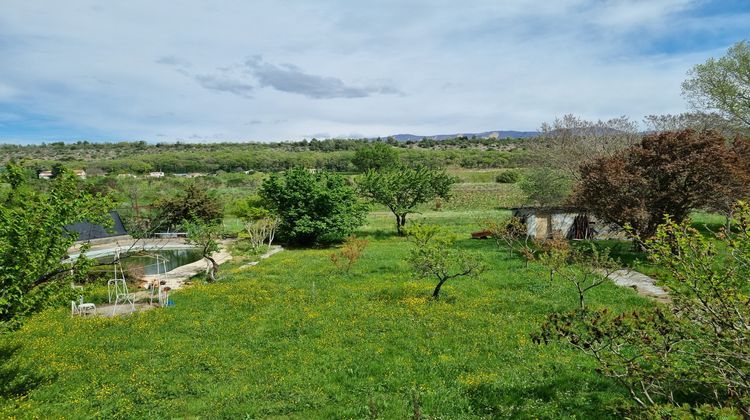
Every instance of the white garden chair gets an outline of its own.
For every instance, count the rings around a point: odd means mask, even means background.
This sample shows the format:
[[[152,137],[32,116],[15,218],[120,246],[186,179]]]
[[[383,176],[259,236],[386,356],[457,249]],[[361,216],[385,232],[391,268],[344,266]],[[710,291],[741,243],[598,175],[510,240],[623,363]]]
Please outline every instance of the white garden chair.
[[[71,310],[73,316],[80,315],[78,316],[88,315],[92,315],[96,313],[96,307],[94,303],[83,303],[83,297],[84,296],[80,295],[78,304],[76,301],[71,301]]]

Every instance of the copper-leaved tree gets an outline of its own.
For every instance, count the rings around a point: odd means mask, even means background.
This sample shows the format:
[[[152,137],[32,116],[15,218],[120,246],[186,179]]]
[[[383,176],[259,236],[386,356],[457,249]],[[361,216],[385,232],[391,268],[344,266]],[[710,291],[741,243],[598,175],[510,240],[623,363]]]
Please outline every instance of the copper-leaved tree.
[[[629,225],[639,237],[648,238],[654,234],[658,225],[664,222],[664,215],[668,214],[678,221],[682,221],[695,209],[716,205],[718,201],[735,200],[747,196],[749,191],[747,164],[743,164],[742,157],[746,155],[747,139],[736,138],[731,145],[720,135],[714,132],[697,132],[689,129],[675,132],[664,132],[645,136],[639,144],[624,150],[613,156],[593,160],[581,166],[581,179],[577,185],[572,199],[574,203],[603,219],[624,226]]]

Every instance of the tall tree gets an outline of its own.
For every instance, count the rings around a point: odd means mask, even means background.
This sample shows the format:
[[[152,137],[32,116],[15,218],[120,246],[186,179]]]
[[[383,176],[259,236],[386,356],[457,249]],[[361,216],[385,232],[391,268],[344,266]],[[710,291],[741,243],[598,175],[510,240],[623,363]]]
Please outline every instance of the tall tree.
[[[731,119],[739,122],[747,128],[750,127],[750,43],[742,40],[730,48],[725,56],[718,59],[711,58],[704,63],[694,66],[688,73],[689,77],[682,85],[683,94],[694,108],[701,110],[711,110],[716,111]]]
[[[84,279],[91,262],[82,256],[72,263],[63,262],[70,248],[77,239],[77,233],[65,231],[65,226],[86,220],[93,223],[105,224],[112,204],[108,198],[91,194],[79,186],[76,178],[63,170],[52,182],[48,191],[43,193],[27,188],[15,178],[9,179],[12,190],[7,200],[0,204],[0,331],[16,328],[29,316],[55,303],[60,303],[61,297],[68,297],[72,291],[69,282]],[[7,172],[13,174],[18,172],[12,169]]]
[[[407,215],[416,211],[417,206],[439,197],[445,199],[450,198],[451,186],[455,182],[455,178],[449,175],[443,170],[436,170],[423,167],[415,168],[404,166],[399,167],[384,171],[369,170],[359,181],[358,185],[362,194],[374,202],[387,206],[396,218],[396,227],[399,234],[403,234],[403,229],[406,223]]]
[[[355,154],[352,161],[360,172],[365,172],[370,169],[377,170],[382,170],[394,167],[398,162],[398,154],[395,148],[386,143],[380,142],[374,142],[356,150]]]
[[[540,138],[531,145],[534,153],[537,158],[535,163],[537,167],[555,170],[565,177],[576,180],[580,178],[580,167],[582,163],[595,158],[612,156],[620,151],[638,142],[640,138],[637,124],[624,116],[607,120],[589,121],[573,115],[569,113],[561,118],[557,118],[551,123],[543,123],[540,130]]]

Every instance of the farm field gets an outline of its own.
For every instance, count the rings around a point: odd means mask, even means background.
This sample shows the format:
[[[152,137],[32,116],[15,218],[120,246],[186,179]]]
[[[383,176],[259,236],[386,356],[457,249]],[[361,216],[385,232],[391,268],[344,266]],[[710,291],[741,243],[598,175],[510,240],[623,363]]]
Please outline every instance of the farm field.
[[[542,268],[533,264],[527,270],[519,256],[511,258],[491,241],[461,239],[457,246],[478,252],[489,268],[478,280],[449,280],[439,301],[429,299],[434,282],[414,279],[405,260],[409,247],[405,239],[395,235],[391,215],[373,213],[358,234],[371,242],[349,275],[338,272],[328,258],[333,249],[289,249],[251,269],[241,269],[242,258],[222,267],[218,283],[196,285],[172,294],[176,306],[118,318],[71,319],[67,309],[49,310],[31,319],[21,330],[1,337],[0,351],[5,362],[0,373],[0,417],[125,417],[368,418],[407,418],[416,413],[444,418],[517,417],[556,418],[617,418],[630,404],[625,390],[595,373],[593,361],[563,346],[533,344],[531,337],[547,313],[575,308],[575,292],[568,284],[550,281]],[[478,220],[507,213],[486,210],[426,212],[411,219],[440,224],[466,239]],[[652,305],[630,289],[607,284],[591,292],[589,304],[619,311]]]

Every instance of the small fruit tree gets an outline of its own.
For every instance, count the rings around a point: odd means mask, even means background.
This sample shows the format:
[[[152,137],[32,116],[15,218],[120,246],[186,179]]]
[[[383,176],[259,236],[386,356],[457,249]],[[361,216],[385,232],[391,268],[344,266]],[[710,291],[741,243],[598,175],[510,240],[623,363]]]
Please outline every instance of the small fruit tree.
[[[407,234],[413,245],[408,260],[416,274],[422,278],[435,278],[438,282],[431,297],[438,299],[442,287],[446,281],[456,278],[463,277],[476,278],[485,270],[485,266],[475,255],[464,252],[455,248],[455,237],[444,232],[439,226],[416,224],[407,230]]]

